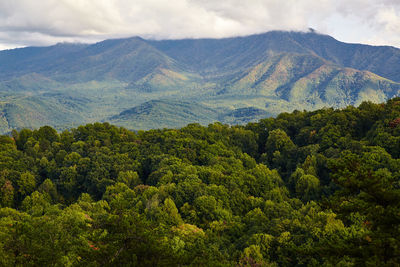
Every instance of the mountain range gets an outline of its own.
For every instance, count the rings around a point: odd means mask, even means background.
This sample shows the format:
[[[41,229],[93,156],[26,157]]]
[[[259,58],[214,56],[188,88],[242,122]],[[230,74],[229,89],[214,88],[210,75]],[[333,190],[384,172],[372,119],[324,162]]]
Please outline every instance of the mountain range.
[[[47,47],[29,47],[0,51],[0,132],[4,133],[24,127],[31,128],[48,125],[60,130],[95,121],[106,121],[135,130],[168,127],[180,127],[192,122],[206,124],[216,121],[232,124],[243,123],[295,110],[311,110],[323,107],[344,107],[348,105],[357,105],[364,101],[382,102],[400,94],[400,48],[343,43],[329,36],[313,32],[293,32],[273,31],[267,33],[241,37],[217,39],[147,40],[139,37],[107,40],[94,44],[75,44],[63,43]]]

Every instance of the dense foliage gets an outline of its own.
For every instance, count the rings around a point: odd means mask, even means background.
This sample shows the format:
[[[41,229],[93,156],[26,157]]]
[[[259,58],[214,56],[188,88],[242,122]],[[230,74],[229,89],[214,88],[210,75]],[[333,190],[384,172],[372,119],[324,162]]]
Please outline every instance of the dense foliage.
[[[400,264],[400,97],[383,104],[362,103],[359,108],[349,107],[341,110],[323,109],[317,111],[285,113],[244,126],[229,126],[217,123],[204,127],[197,124],[191,124],[181,129],[168,129],[133,132],[104,123],[91,124],[60,133],[47,126],[34,131],[25,129],[0,138],[0,266],[109,266],[114,265],[149,266],[199,265],[222,266],[395,266]]]

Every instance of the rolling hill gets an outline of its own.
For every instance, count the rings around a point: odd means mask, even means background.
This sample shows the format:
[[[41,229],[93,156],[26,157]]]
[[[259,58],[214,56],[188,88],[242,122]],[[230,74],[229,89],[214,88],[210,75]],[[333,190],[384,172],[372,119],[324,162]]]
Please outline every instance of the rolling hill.
[[[59,44],[48,47],[31,47],[0,51],[0,131],[4,133],[16,128],[50,125],[62,129],[78,124],[96,121],[107,121],[133,129],[145,129],[165,127],[179,127],[192,122],[206,124],[216,120],[232,124],[253,121],[262,117],[273,116],[281,112],[306,109],[311,110],[326,106],[341,107],[358,104],[366,100],[381,102],[398,95],[400,90],[400,49],[387,46],[373,46],[343,43],[329,36],[312,32],[288,32],[275,31],[251,36],[219,39],[147,40],[137,37],[107,40],[94,44]]]
[[[119,114],[111,117],[108,121],[117,125],[123,125],[129,128],[138,129],[165,128],[170,127],[170,125],[174,125],[178,127],[182,127],[190,123],[195,122],[205,124],[218,120],[218,111],[198,103],[169,100],[151,100],[130,109],[125,110]]]

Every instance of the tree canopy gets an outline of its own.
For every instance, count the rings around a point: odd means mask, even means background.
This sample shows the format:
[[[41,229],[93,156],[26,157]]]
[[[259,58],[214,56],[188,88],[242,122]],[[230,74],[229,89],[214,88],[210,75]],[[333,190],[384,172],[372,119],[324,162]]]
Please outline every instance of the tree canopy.
[[[348,266],[395,266],[400,264],[400,111],[400,98],[395,98],[384,104],[363,103],[358,108],[350,107],[341,110],[323,109],[311,112],[295,111],[242,126],[231,126],[215,123],[205,127],[194,123],[180,129],[164,129],[134,132],[105,123],[90,124],[60,133],[47,126],[34,130],[24,129],[0,137],[0,266],[112,266],[117,265],[140,266]]]

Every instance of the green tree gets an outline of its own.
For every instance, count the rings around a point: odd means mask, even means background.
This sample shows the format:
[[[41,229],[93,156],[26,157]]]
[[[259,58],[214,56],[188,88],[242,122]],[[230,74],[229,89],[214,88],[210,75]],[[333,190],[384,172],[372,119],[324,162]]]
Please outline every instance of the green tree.
[[[349,256],[356,257],[359,264],[375,264],[387,266],[394,266],[400,264],[400,256],[399,252],[400,242],[399,238],[400,210],[400,189],[398,188],[399,178],[399,164],[398,160],[394,160],[383,149],[375,148],[371,148],[360,156],[347,151],[343,152],[340,159],[331,161],[331,167],[334,173],[332,177],[341,188],[334,197],[331,202],[333,207],[345,222],[350,223],[346,218],[350,218],[359,214],[363,221],[363,225],[365,229],[364,233],[361,237],[348,240],[348,253],[355,253]]]

